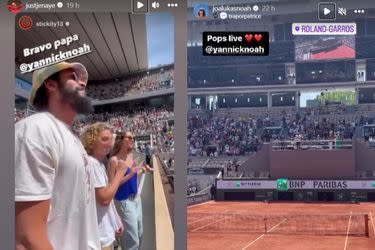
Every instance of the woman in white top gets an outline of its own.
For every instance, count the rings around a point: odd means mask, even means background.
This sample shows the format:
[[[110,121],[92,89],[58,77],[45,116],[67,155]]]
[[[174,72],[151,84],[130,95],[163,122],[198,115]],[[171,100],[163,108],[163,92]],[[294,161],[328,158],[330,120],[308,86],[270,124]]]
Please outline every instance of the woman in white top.
[[[108,250],[113,249],[113,245],[116,236],[120,236],[124,229],[123,225],[114,204],[113,198],[120,184],[125,182],[132,177],[132,174],[124,176],[124,173],[127,168],[124,161],[119,161],[115,167],[116,171],[115,175],[111,182],[109,183],[105,166],[102,161],[109,152],[112,144],[112,134],[109,127],[104,123],[95,123],[87,128],[82,134],[81,137],[82,143],[89,155],[89,165],[94,175],[94,183],[96,198],[96,202],[98,221],[100,241],[103,250]]]

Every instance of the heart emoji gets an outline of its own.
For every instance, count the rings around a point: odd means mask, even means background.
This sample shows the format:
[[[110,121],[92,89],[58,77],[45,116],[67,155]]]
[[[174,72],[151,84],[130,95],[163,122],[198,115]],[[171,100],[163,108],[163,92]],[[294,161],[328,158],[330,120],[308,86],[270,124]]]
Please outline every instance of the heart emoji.
[[[251,41],[253,36],[251,34],[247,34],[246,33],[245,38],[248,42],[249,44]]]
[[[18,13],[22,9],[23,5],[20,0],[15,0],[11,1],[8,1],[8,3],[7,7],[10,12],[14,13]]]
[[[258,34],[254,35],[255,40],[258,42],[260,42],[262,39],[262,35],[261,34]]]

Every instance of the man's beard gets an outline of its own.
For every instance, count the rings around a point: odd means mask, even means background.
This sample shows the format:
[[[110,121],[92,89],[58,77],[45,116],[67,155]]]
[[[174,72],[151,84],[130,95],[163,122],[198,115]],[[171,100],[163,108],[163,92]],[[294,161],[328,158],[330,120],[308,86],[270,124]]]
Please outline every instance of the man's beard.
[[[70,89],[66,87],[59,85],[60,92],[62,97],[62,101],[71,104],[72,108],[79,114],[88,114],[93,113],[94,109],[89,98],[85,96],[81,96],[79,93],[79,89]]]

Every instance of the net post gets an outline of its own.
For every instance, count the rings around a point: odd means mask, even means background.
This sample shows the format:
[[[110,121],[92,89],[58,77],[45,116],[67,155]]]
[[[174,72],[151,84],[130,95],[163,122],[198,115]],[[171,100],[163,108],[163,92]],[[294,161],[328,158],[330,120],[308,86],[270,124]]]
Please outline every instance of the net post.
[[[368,239],[369,236],[369,215],[367,212],[364,217],[365,221],[365,234]]]
[[[266,216],[264,216],[264,231],[265,229],[264,234],[267,234],[267,223]]]

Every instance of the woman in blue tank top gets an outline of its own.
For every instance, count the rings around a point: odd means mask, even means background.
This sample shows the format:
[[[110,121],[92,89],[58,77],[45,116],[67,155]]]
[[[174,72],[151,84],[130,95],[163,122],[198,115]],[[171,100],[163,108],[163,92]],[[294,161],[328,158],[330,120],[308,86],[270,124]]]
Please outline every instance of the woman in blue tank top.
[[[116,193],[115,198],[117,200],[125,200],[132,196],[136,195],[137,193],[137,176],[135,173],[128,181],[119,186],[119,187]],[[137,167],[134,161],[133,164],[134,165],[128,167],[124,174],[125,176],[131,174],[132,167],[134,169],[138,168]]]
[[[125,228],[125,230],[121,237],[121,248],[124,250],[138,250],[140,246],[140,242],[143,234],[142,213],[142,206],[140,197],[137,194],[137,175],[146,172],[147,167],[137,166],[133,158],[132,152],[134,145],[134,138],[131,132],[117,134],[111,156],[108,169],[108,175],[110,180],[115,174],[115,166],[121,161],[125,162],[127,167],[124,172],[124,176],[128,175],[133,176],[125,182],[121,183],[115,195],[115,200],[119,213],[122,218]]]

